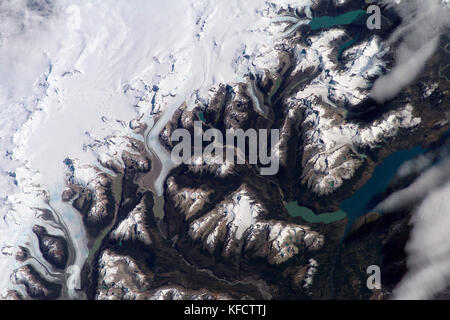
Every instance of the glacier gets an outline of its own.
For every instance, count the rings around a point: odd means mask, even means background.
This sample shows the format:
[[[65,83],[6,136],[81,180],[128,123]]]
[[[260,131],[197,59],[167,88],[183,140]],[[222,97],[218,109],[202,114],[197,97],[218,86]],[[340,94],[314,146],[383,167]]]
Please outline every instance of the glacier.
[[[68,297],[79,298],[80,272],[89,250],[81,218],[75,210],[61,199],[67,167],[63,160],[70,158],[105,170],[98,161],[102,156],[96,146],[113,136],[129,136],[144,140],[129,127],[133,120],[140,119],[148,124],[147,141],[164,160],[164,152],[155,139],[173,112],[183,103],[192,106],[212,87],[220,83],[243,80],[247,73],[257,74],[276,68],[278,61],[276,56],[270,54],[271,50],[281,39],[275,35],[284,27],[270,22],[281,6],[310,4],[310,0],[300,1],[282,0],[276,4],[262,0],[242,2],[237,0],[227,1],[220,0],[208,1],[180,0],[175,1],[135,0],[130,3],[116,0],[104,1],[3,1],[0,5],[0,69],[1,141],[1,198],[0,247],[36,247],[37,240],[31,231],[34,224],[44,225],[51,234],[65,234],[74,253],[66,273]],[[0,280],[1,294],[12,288],[23,291],[11,281],[9,274],[21,266],[13,255],[1,254],[0,266],[4,271]],[[53,213],[52,221],[39,218],[39,209],[46,209]],[[163,166],[159,179],[159,193],[165,175],[171,167],[167,164]],[[109,144],[107,152],[114,154],[117,145]]]
[[[146,229],[144,217],[148,204],[141,202],[115,227],[118,203],[113,214],[107,211],[108,199],[98,199],[88,213],[93,220],[105,218],[107,228],[93,238],[92,231],[70,201],[78,191],[100,198],[113,189],[117,180],[120,184],[129,164],[140,173],[151,171],[151,186],[138,180],[160,197],[166,189],[187,222],[209,202],[213,191],[177,186],[169,173],[175,166],[162,139],[169,139],[170,126],[179,111],[181,121],[192,121],[195,108],[207,106],[228,85],[237,91],[243,90],[258,113],[266,118],[270,108],[262,101],[256,78],[263,81],[278,80],[287,75],[294,84],[278,97],[287,108],[279,157],[286,163],[289,128],[292,123],[302,123],[301,135],[305,142],[302,181],[313,194],[327,196],[349,181],[364,161],[361,152],[397,135],[402,128],[417,131],[426,122],[415,112],[419,106],[409,102],[364,126],[346,120],[346,106],[361,104],[370,92],[372,79],[380,75],[387,67],[385,55],[391,50],[377,34],[342,52],[346,64],[337,67],[334,45],[350,35],[344,30],[337,27],[315,33],[303,42],[298,41],[319,0],[179,0],[87,1],[63,0],[5,0],[0,3],[0,84],[0,176],[0,269],[0,298],[11,296],[13,291],[27,297],[28,284],[38,291],[41,281],[58,282],[63,288],[63,298],[83,299],[81,272],[94,255],[102,235],[118,242],[131,239],[150,246],[154,240]],[[323,235],[309,227],[266,218],[265,210],[245,184],[190,225],[190,238],[203,241],[203,247],[212,252],[218,245],[225,244],[224,256],[231,255],[233,243],[239,250],[247,240],[249,251],[260,247],[258,241],[269,232],[269,246],[259,254],[273,264],[281,264],[304,249],[319,250],[324,242]],[[123,294],[125,288],[133,288],[137,292],[148,285],[145,275],[131,258],[105,250],[100,254],[98,275],[105,280],[106,288],[99,281],[97,298],[112,298],[115,293]],[[43,230],[53,239],[66,239],[68,248],[67,267],[61,271],[46,260],[39,246],[39,240],[34,230]],[[209,170],[218,178],[234,173],[234,166],[228,163],[220,167],[204,167],[200,162],[189,169],[195,173]],[[319,264],[315,259],[310,259],[305,270],[300,270],[297,275],[307,289],[311,285]],[[188,295],[183,288],[162,287],[150,294],[151,298]],[[281,66],[287,52],[292,53],[292,70]],[[198,291],[193,296],[222,296],[218,293]],[[122,279],[115,273],[119,267],[132,276]],[[268,95],[269,104],[278,89],[275,81]],[[132,290],[122,298],[141,297]],[[51,297],[52,291],[42,288],[45,297]],[[347,5],[347,0],[336,0],[337,5]],[[220,219],[221,223],[211,226],[210,220]],[[36,269],[42,279],[35,277],[31,268]],[[429,96],[436,89],[430,83]],[[225,239],[224,230],[233,236]],[[302,90],[294,90],[307,81]],[[298,17],[301,11],[308,19]]]

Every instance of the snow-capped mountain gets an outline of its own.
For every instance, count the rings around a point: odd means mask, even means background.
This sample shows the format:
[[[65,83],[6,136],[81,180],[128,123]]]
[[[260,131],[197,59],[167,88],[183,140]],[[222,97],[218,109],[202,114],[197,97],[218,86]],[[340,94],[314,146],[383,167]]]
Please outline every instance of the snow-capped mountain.
[[[108,153],[119,154],[110,141],[121,135],[136,137],[132,124],[136,119],[150,127],[162,113],[166,119],[185,100],[190,106],[214,84],[239,80],[250,70],[254,73],[273,69],[277,62],[276,57],[264,54],[274,46],[273,38],[277,27],[270,24],[270,19],[280,8],[294,1],[275,4],[264,1],[256,1],[244,5],[221,1],[181,1],[166,3],[159,1],[138,1],[130,6],[118,0],[105,3],[66,1],[6,1],[0,5],[2,20],[1,52],[3,73],[10,75],[2,81],[2,120],[4,160],[3,173],[5,177],[1,246],[30,244],[36,242],[30,228],[37,222],[34,208],[52,208],[67,228],[77,248],[77,268],[81,268],[88,250],[80,217],[70,206],[62,202],[60,197],[64,182],[65,169],[64,159],[69,158],[105,171],[97,159],[105,155],[91,150],[93,145],[105,144]],[[15,268],[16,262],[2,256],[6,268]],[[6,275],[2,280],[2,288],[7,288],[9,280]]]
[[[442,105],[442,87],[432,75],[422,87],[409,89],[410,97],[379,104],[369,98],[374,81],[392,67],[395,44],[385,42],[391,30],[356,32],[352,23],[315,29],[309,23],[319,16],[353,10],[358,6],[339,0],[326,5],[319,0],[184,0],[170,1],[150,0],[118,1],[26,1],[2,1],[0,11],[0,69],[6,75],[0,79],[2,147],[0,227],[0,267],[5,271],[0,278],[1,298],[140,299],[214,299],[286,297],[266,275],[282,269],[283,286],[290,295],[312,296],[330,254],[341,229],[311,224],[301,218],[287,215],[286,202],[297,201],[319,213],[331,210],[367,180],[377,163],[393,152],[415,144],[433,142],[439,137],[431,131],[444,132],[449,121],[432,108]],[[194,121],[200,120],[207,129],[280,129],[279,143],[269,147],[280,162],[280,172],[267,178],[258,174],[262,164],[209,163],[208,159],[194,159],[192,164],[175,165],[169,155],[175,144],[170,135],[178,128],[193,132]],[[202,286],[190,286],[197,278],[202,280]],[[396,13],[389,11],[384,18],[388,21]]]

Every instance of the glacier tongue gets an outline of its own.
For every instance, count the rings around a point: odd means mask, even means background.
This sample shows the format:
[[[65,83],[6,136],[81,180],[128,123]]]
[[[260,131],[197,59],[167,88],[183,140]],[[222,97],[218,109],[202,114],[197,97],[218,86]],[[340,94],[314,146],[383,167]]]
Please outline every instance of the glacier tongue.
[[[174,111],[185,101],[190,106],[212,86],[222,82],[232,82],[242,79],[247,72],[258,73],[276,68],[278,62],[272,49],[277,43],[274,36],[281,27],[269,23],[281,6],[299,5],[298,1],[284,0],[277,4],[262,0],[243,2],[238,0],[226,1],[205,1],[183,0],[164,2],[156,0],[136,0],[132,5],[120,0],[106,2],[65,0],[32,7],[24,0],[0,3],[0,16],[4,18],[0,24],[0,70],[7,76],[0,79],[1,128],[2,170],[2,199],[0,231],[0,247],[21,245],[27,247],[37,244],[30,230],[37,220],[34,208],[55,209],[53,220],[39,220],[40,224],[49,229],[57,227],[64,229],[73,247],[73,262],[65,272],[69,274],[67,286],[70,292],[79,287],[79,273],[88,254],[86,235],[79,214],[68,204],[61,201],[66,167],[62,161],[68,157],[83,163],[99,166],[97,154],[91,150],[91,146],[105,142],[106,136],[117,135],[136,136],[128,124],[140,116],[145,124],[155,122],[154,115],[163,113],[150,135],[150,142],[158,148],[155,137]],[[12,271],[20,265],[12,255],[0,255],[0,268]],[[0,295],[14,287],[7,272],[3,272],[0,281]],[[114,153],[114,145],[108,145],[109,153]],[[311,0],[303,0],[300,5],[309,5]]]

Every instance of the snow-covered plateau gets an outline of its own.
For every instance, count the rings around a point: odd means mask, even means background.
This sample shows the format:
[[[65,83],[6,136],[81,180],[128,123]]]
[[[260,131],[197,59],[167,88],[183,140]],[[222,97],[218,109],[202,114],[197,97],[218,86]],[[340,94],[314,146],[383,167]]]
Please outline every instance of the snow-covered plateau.
[[[66,157],[106,172],[99,160],[109,156],[120,158],[126,142],[122,136],[143,139],[132,124],[137,120],[151,128],[159,117],[161,125],[184,102],[191,106],[215,84],[242,80],[246,72],[260,73],[264,70],[273,70],[277,64],[276,56],[270,53],[277,42],[276,33],[282,26],[272,24],[271,19],[280,8],[301,4],[297,1],[280,1],[275,4],[264,0],[247,2],[235,1],[136,1],[129,3],[122,1],[20,1],[3,1],[0,5],[0,67],[3,76],[0,81],[2,172],[1,186],[2,198],[0,236],[0,247],[11,246],[35,247],[37,239],[31,231],[34,224],[44,225],[51,234],[64,229],[74,249],[69,288],[79,287],[79,272],[88,254],[87,237],[79,214],[67,203],[61,201],[61,193],[65,187]],[[15,270],[20,264],[10,255],[0,255],[2,270]],[[4,271],[0,281],[2,292],[18,287]],[[37,208],[49,210],[56,217],[47,221],[39,218]]]
[[[324,245],[326,238],[313,227],[271,218],[278,215],[266,208],[267,202],[257,198],[254,188],[243,181],[222,197],[217,197],[217,190],[178,185],[170,171],[177,168],[170,158],[170,133],[179,126],[189,128],[200,109],[209,117],[215,111],[224,118],[210,122],[223,128],[238,128],[245,122],[271,127],[280,124],[279,160],[286,167],[292,131],[302,138],[298,162],[302,172],[299,182],[315,195],[328,196],[353,177],[364,161],[362,151],[379,146],[404,129],[415,131],[424,123],[411,101],[363,125],[347,119],[346,107],[358,105],[368,98],[373,80],[389,67],[385,60],[390,49],[376,33],[341,52],[343,64],[337,56],[338,47],[351,37],[344,28],[334,27],[303,35],[320,0],[167,0],[48,1],[6,0],[0,2],[0,228],[0,298],[56,298],[61,290],[63,298],[86,299],[81,272],[88,262],[97,265],[96,299],[228,299],[228,294],[205,289],[193,290],[176,285],[153,288],[150,273],[139,265],[140,260],[105,248],[97,252],[103,240],[118,246],[125,242],[138,243],[146,248],[161,240],[150,232],[146,215],[166,196],[188,226],[187,236],[211,255],[219,251],[224,260],[243,255],[266,260],[270,266],[278,266],[308,251],[307,263],[296,271],[298,286],[306,290],[313,284],[319,263],[310,257]],[[211,166],[195,161],[187,170],[190,178],[209,174],[219,179],[236,178],[243,172],[233,164]],[[141,198],[137,202],[122,189],[134,184]],[[163,236],[171,230],[159,219],[156,224]],[[423,97],[430,97],[437,89],[437,85],[429,84]],[[154,194],[153,203],[141,194],[148,190]],[[346,6],[347,0],[336,0],[336,6]],[[282,105],[281,111],[270,108]]]

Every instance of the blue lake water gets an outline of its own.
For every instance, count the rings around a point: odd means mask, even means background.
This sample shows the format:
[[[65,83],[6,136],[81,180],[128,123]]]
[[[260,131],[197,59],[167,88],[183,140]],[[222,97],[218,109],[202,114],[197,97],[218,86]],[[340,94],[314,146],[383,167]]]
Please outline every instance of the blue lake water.
[[[341,45],[338,52],[337,59],[339,60],[344,50],[350,47],[355,43],[357,42],[359,38],[359,33],[357,36]]]
[[[309,23],[312,30],[325,29],[341,25],[345,25],[354,24],[362,25],[366,23],[367,13],[363,10],[355,10],[336,16],[328,16],[314,17]],[[351,46],[358,40],[359,36],[358,34],[357,36],[340,46],[337,58],[339,59],[343,51]]]
[[[302,217],[305,220],[311,223],[323,223],[327,224],[344,219],[347,216],[345,211],[340,210],[336,212],[328,213],[323,213],[317,216],[311,209],[302,206],[298,206],[297,202],[292,201],[285,206],[291,216],[297,217],[298,216]]]
[[[353,24],[365,24],[366,22],[367,12],[363,10],[356,10],[352,11],[336,16],[327,16],[315,17],[311,20],[309,24],[312,30],[316,30],[321,29],[330,28],[335,26]]]
[[[290,202],[285,206],[291,216],[300,216],[307,221],[313,223],[331,223],[342,219],[348,216],[349,220],[348,226],[358,217],[369,212],[374,208],[376,196],[382,193],[386,190],[398,169],[405,162],[412,159],[426,151],[423,147],[417,146],[410,150],[399,151],[386,158],[375,170],[371,178],[351,197],[345,200],[341,203],[340,210],[332,213],[324,213],[316,216],[311,209],[299,205],[295,202]],[[325,29],[341,25],[355,24],[362,25],[366,23],[367,16],[367,12],[363,10],[355,10],[334,17],[330,16],[314,17],[309,24],[312,30]],[[352,46],[359,39],[360,33],[355,37],[341,45],[338,52],[338,59],[340,58],[344,50]],[[359,155],[363,158],[367,157],[364,155]]]
[[[412,149],[400,151],[393,154],[388,157],[378,166],[377,166],[370,179],[366,183],[366,184],[353,194],[353,196],[345,200],[341,204],[341,209],[345,211],[349,217],[350,223],[360,216],[369,212],[374,207],[370,204],[370,200],[376,195],[385,191],[389,185],[400,166],[407,161],[412,159],[425,152],[427,150],[419,146],[417,146]]]
[[[400,151],[393,154],[386,158],[381,164],[377,166],[373,173],[371,178],[358,190],[349,198],[342,202],[339,211],[332,213],[327,213],[316,215],[309,208],[298,206],[296,202],[290,202],[286,207],[290,215],[295,216],[300,216],[307,221],[313,223],[331,223],[342,219],[347,216],[349,219],[349,226],[358,217],[367,213],[373,208],[372,201],[375,196],[385,191],[389,185],[401,165],[407,161],[413,159],[427,150],[417,145],[414,149]]]

